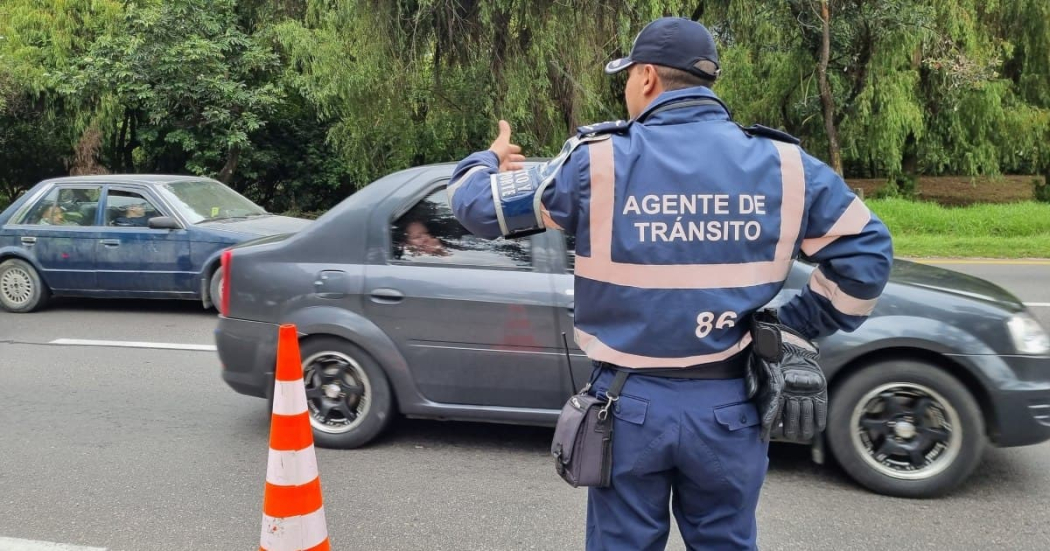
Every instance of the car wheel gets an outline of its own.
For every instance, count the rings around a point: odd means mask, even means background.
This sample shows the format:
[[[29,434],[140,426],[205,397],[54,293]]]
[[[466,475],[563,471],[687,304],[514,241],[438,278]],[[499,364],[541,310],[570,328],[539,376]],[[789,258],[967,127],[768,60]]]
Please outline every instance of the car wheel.
[[[385,429],[393,414],[393,397],[388,381],[381,367],[364,351],[348,341],[334,337],[323,336],[306,338],[300,347],[308,409],[315,442],[319,447],[348,449],[362,446],[374,439]]]
[[[221,313],[220,306],[224,281],[223,271],[220,266],[212,274],[209,283],[209,300],[213,308]]]
[[[43,307],[50,297],[50,291],[37,272],[28,262],[20,259],[9,259],[0,264],[0,304],[6,311],[21,313],[33,311]]]
[[[892,496],[922,498],[943,495],[963,482],[978,464],[986,443],[983,418],[976,401],[963,384],[939,367],[921,361],[896,360],[875,363],[852,375],[830,393],[827,436],[832,453],[849,476],[870,490]]]

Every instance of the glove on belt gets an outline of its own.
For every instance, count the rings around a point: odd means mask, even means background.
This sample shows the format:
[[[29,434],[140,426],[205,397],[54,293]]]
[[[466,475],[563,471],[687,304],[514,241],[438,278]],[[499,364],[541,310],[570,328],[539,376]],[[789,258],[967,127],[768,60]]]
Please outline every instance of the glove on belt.
[[[792,329],[779,323],[775,311],[763,310],[752,317],[752,330],[753,348],[748,360],[746,381],[748,397],[756,401],[762,423],[761,439],[768,441],[773,436],[790,441],[807,442],[826,428],[827,406],[827,386],[826,379],[818,363],[819,351],[816,345]]]

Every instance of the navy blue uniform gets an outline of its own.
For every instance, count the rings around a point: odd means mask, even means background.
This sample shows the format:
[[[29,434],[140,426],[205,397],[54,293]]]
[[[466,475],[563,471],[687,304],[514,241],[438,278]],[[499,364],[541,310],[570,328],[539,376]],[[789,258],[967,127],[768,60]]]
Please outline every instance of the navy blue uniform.
[[[673,508],[689,544],[705,549],[752,549],[755,541],[754,512],[767,464],[766,447],[760,440],[756,407],[746,400],[743,379],[687,380],[643,375],[647,369],[701,369],[733,359],[750,349],[749,316],[779,293],[793,261],[800,252],[819,265],[804,290],[780,308],[780,321],[811,338],[857,328],[871,312],[888,279],[892,258],[891,239],[885,226],[828,166],[803,151],[792,137],[768,130],[746,131],[731,120],[728,111],[709,88],[697,87],[662,93],[636,119],[581,128],[552,161],[522,171],[498,173],[499,159],[492,151],[477,152],[458,164],[449,187],[449,201],[458,219],[471,233],[492,239],[554,229],[575,234],[575,340],[591,360],[637,371],[627,381],[616,409],[612,488],[590,490],[588,546],[595,549],[661,549],[667,537],[667,503],[674,488]],[[611,377],[607,369],[597,371],[595,389],[602,393]]]

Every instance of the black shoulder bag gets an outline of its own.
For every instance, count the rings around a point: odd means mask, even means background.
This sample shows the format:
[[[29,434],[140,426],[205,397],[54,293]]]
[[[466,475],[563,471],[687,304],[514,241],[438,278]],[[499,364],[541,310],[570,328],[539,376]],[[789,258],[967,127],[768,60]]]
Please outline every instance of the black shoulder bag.
[[[617,371],[604,401],[597,396],[588,394],[590,383],[566,402],[559,416],[552,443],[551,452],[554,457],[556,472],[568,483],[574,487],[591,487],[604,488],[609,486],[612,466],[612,450],[613,424],[610,411],[628,376],[627,371]]]

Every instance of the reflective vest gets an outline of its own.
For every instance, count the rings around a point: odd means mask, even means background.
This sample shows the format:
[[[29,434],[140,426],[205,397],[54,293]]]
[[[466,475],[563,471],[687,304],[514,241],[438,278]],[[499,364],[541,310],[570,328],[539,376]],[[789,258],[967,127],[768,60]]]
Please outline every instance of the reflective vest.
[[[517,237],[551,229],[576,234],[575,283],[575,336],[577,344],[592,359],[630,368],[686,368],[724,360],[744,350],[750,342],[748,316],[777,296],[797,255],[801,254],[819,265],[800,294],[780,307],[781,321],[811,338],[855,329],[869,316],[888,279],[892,261],[892,242],[886,227],[826,164],[806,153],[792,136],[761,126],[743,128],[732,121],[723,103],[707,88],[699,87],[663,93],[636,119],[581,127],[552,160],[520,171],[499,173],[499,160],[492,151],[475,152],[457,165],[448,189],[450,205],[459,221],[472,233],[486,238]]]

